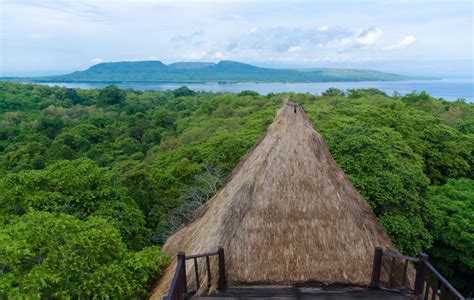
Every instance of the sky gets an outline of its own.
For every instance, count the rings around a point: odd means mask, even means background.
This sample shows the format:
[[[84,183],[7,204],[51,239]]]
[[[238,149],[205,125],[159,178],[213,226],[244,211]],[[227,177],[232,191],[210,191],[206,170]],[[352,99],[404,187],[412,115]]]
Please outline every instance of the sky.
[[[474,57],[473,0],[430,1],[412,0],[295,1],[245,0],[241,1],[127,0],[0,0],[1,19],[0,24],[0,75],[27,75],[58,74],[85,69],[97,63],[119,61],[158,60],[168,63],[179,61],[206,61],[235,60],[267,67],[333,67],[366,68],[397,73],[454,77],[472,77]]]

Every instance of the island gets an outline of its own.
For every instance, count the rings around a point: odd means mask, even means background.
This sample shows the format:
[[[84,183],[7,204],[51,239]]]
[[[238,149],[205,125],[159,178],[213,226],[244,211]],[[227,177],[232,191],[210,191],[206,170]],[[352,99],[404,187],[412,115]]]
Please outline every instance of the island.
[[[234,61],[221,61],[217,63],[203,62],[177,62],[166,65],[160,61],[124,61],[120,62],[114,62],[100,63],[92,66],[86,70],[63,75],[35,77],[3,77],[1,80],[37,82],[97,82],[108,83],[131,82],[174,83],[265,83],[275,82],[300,83],[325,82],[347,82],[370,81],[395,81],[419,79],[429,79],[419,77],[407,76],[371,70],[329,68],[287,69],[265,68]]]

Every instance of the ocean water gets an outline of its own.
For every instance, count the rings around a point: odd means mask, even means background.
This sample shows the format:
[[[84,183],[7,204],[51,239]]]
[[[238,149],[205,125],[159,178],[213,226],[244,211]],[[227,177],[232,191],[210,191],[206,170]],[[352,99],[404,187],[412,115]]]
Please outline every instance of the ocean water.
[[[292,92],[319,94],[331,87],[335,87],[340,89],[375,88],[379,89],[391,95],[396,91],[402,95],[414,91],[425,91],[434,97],[449,100],[454,100],[462,98],[469,102],[474,103],[474,78],[467,79],[418,80],[400,81],[381,81],[359,82],[336,82],[314,83],[244,83],[228,84],[206,83],[199,84],[187,83],[150,83],[144,82],[122,83],[115,84],[122,88],[132,88],[138,90],[157,90],[159,91],[178,88],[184,85],[193,90],[199,91],[222,92],[226,92],[237,93],[244,90],[252,90],[264,95],[268,93]],[[105,87],[108,83],[44,83],[51,86],[57,85],[60,86],[88,89]]]

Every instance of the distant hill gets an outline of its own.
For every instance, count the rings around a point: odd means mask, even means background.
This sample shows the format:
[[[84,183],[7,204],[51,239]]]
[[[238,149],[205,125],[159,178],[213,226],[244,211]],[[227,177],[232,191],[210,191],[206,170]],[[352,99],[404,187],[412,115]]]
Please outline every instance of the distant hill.
[[[114,62],[97,64],[84,71],[78,71],[65,75],[24,78],[7,78],[11,80],[27,80],[35,82],[162,82],[204,83],[206,82],[225,83],[248,82],[340,82],[367,81],[392,81],[413,79],[415,78],[396,74],[386,73],[371,70],[339,69],[324,68],[316,69],[281,69],[263,68],[248,64],[232,61],[222,61],[218,63],[196,62],[178,62],[166,65],[159,61],[139,61],[137,62]]]

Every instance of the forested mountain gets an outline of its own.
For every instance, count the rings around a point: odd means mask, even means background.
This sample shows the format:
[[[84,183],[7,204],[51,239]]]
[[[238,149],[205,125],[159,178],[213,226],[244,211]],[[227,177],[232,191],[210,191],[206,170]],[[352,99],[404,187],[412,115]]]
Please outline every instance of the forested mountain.
[[[120,62],[102,63],[95,65],[84,71],[78,71],[65,75],[30,78],[26,79],[37,82],[127,82],[131,81],[150,82],[187,82],[191,83],[214,82],[230,83],[241,82],[326,82],[349,81],[374,81],[397,80],[406,80],[415,78],[400,75],[368,70],[338,69],[304,69],[296,70],[263,68],[234,61],[222,61],[218,63],[186,62],[179,62],[166,65],[159,61],[139,61],[137,62]]]
[[[249,90],[239,94],[194,92],[185,87],[165,92],[122,90],[112,86],[101,89],[85,90],[6,82],[0,83],[0,298],[139,298],[145,296],[153,278],[157,277],[168,260],[159,247],[167,237],[192,216],[194,210],[214,194],[241,158],[264,133],[284,99],[288,97],[302,105],[327,143],[334,158],[369,204],[400,251],[408,255],[416,255],[421,251],[427,251],[433,264],[465,294],[474,283],[474,169],[474,106],[461,100],[452,102],[432,98],[425,93],[413,93],[402,96],[389,96],[375,89],[342,91],[333,88],[318,96],[292,93],[260,95]],[[174,68],[199,69],[203,66],[183,64]],[[151,69],[166,68],[161,63]]]

